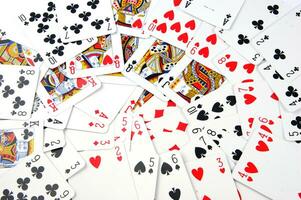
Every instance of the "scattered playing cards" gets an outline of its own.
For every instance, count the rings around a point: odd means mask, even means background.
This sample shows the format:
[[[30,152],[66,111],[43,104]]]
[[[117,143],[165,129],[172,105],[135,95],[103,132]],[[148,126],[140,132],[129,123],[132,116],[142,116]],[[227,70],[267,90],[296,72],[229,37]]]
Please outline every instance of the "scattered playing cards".
[[[301,44],[301,0],[69,0],[29,0],[25,1],[5,0],[1,2],[0,23],[0,200],[212,200],[301,200],[301,74],[301,62],[299,55]]]

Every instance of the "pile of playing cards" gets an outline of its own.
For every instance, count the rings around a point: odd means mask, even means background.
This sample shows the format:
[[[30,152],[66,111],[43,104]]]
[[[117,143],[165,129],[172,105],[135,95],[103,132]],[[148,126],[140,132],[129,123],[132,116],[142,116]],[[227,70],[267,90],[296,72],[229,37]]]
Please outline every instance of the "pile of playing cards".
[[[301,200],[301,61],[300,57],[301,41],[301,0],[22,0],[2,0],[1,4],[0,21],[0,200],[270,200]]]

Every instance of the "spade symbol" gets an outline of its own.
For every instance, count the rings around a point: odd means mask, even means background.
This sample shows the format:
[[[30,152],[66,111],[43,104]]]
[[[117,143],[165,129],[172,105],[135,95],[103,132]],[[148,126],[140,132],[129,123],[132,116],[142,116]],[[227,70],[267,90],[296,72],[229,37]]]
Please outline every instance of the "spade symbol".
[[[179,170],[180,168],[179,164],[178,166],[177,164],[175,167],[176,170]]]
[[[51,155],[52,157],[59,158],[61,155],[63,151],[63,147],[62,147],[52,150],[51,151],[52,154]]]
[[[223,110],[223,105],[218,102],[217,102],[213,105],[212,110],[213,112],[217,112],[218,113],[223,112],[224,108]]]
[[[141,161],[137,163],[134,169],[134,171],[138,173],[138,175],[141,175],[141,173],[145,173],[146,169],[144,163]]]
[[[180,189],[176,188],[178,189],[173,188],[172,189],[169,193],[169,195],[172,199],[173,200],[179,200],[181,195],[181,193]]]
[[[149,171],[149,174],[151,174],[153,173],[153,169],[151,169],[153,168],[149,169],[148,173]]]
[[[47,147],[51,144],[48,143],[45,143],[44,146]]]
[[[65,172],[67,174],[71,173],[70,172],[70,169],[66,169]]]
[[[209,113],[204,110],[201,110],[198,115],[197,118],[198,120],[205,121],[209,119],[208,114]]]
[[[236,149],[235,152],[232,152],[233,157],[232,158],[237,161],[239,160],[242,154],[242,151],[238,149]]]
[[[200,147],[195,147],[195,154],[198,159],[205,157],[205,156],[207,152],[204,148]]]
[[[234,106],[236,103],[236,97],[233,95],[229,95],[231,96],[227,96],[226,99],[227,100],[226,103],[232,106]]]
[[[171,167],[168,163],[164,162],[161,167],[161,173],[165,175],[165,174],[168,175],[173,171],[172,165]]]

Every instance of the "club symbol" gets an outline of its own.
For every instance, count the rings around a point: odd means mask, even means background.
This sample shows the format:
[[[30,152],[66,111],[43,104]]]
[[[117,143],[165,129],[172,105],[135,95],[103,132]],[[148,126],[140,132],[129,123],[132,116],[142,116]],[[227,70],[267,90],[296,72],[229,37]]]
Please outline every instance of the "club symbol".
[[[50,11],[55,11],[56,9],[55,4],[53,2],[49,2],[48,5],[47,11],[52,12]]]
[[[58,184],[54,184],[52,185],[48,184],[45,186],[46,192],[46,194],[52,196],[52,197],[56,196],[57,192],[55,191],[58,190],[59,186]]]
[[[33,12],[31,12],[30,15],[29,20],[30,22],[37,21],[38,21],[38,20],[41,16],[41,14]]]
[[[54,44],[55,42],[56,35],[54,34],[50,34],[52,35],[48,35],[44,38],[44,42],[48,43],[49,41],[50,44]]]
[[[274,75],[273,73],[273,78],[276,79],[284,80],[284,78],[280,75],[278,71],[275,71]]]
[[[88,1],[87,4],[87,5],[91,7],[91,9],[96,9],[98,4],[99,4],[99,0],[90,0],[92,1]]]
[[[18,88],[22,88],[27,85],[29,84],[29,80],[25,80],[27,79],[23,76],[20,76],[18,82],[17,80]]]
[[[26,178],[22,179],[24,178],[19,178],[17,179],[18,187],[22,189],[23,190],[27,190],[28,189],[28,185],[30,182],[30,180],[27,176]]]
[[[49,28],[49,26],[47,25],[42,24],[44,23],[39,23],[38,26],[37,32],[39,33],[46,32]]]
[[[80,33],[80,31],[83,27],[84,26],[80,24],[76,24],[76,23],[70,27],[70,30],[75,31],[73,32],[77,34]]]
[[[15,91],[12,89],[10,89],[12,88],[8,85],[4,87],[4,90],[2,90],[3,96],[5,98],[9,97],[9,95],[13,95]]]
[[[298,97],[298,93],[297,88],[296,90],[293,86],[289,86],[287,90],[289,91],[286,92],[286,96],[291,97],[291,96],[294,97]]]
[[[7,189],[4,189],[2,193],[4,194],[1,196],[1,200],[14,200],[13,192]]]
[[[22,135],[24,140],[26,140],[30,137],[33,136],[33,132],[28,130],[29,129],[24,129],[23,134]]]
[[[255,29],[262,30],[263,30],[264,26],[263,28],[264,21],[262,20],[254,21],[256,20],[252,21],[252,23]]]
[[[78,15],[80,19],[81,17],[83,20],[84,21],[88,21],[90,16],[91,16],[91,12],[84,12],[86,11],[83,12]]]
[[[239,38],[238,43],[239,45],[243,45],[245,42],[245,44],[249,44],[250,41],[247,36],[243,35],[244,34],[239,34],[238,37]]]
[[[36,179],[41,179],[43,175],[42,172],[44,172],[44,170],[45,170],[43,166],[39,166],[38,168],[36,167],[32,167],[31,170],[32,174],[33,172],[32,176],[38,178]]]
[[[282,60],[286,59],[286,57],[284,53],[284,51],[282,51],[279,49],[275,49],[275,52],[274,59],[279,60],[277,59],[282,59]]]
[[[43,60],[43,59],[39,53],[38,52],[36,56],[34,56],[34,62],[38,63],[36,62],[42,62]]]
[[[236,125],[234,129],[235,129],[234,132],[237,136],[242,136],[243,132],[242,134],[242,129],[240,125]]]
[[[44,15],[43,16],[42,21],[44,22],[48,22],[49,20],[49,23],[54,16],[53,14],[50,14],[46,12],[42,14]]]
[[[99,20],[97,19],[90,24],[93,26],[98,30],[102,27],[100,26],[105,22],[103,20]]]
[[[0,74],[0,85],[1,87],[4,82],[4,81],[3,77],[4,79],[3,75]]]
[[[18,109],[20,106],[24,106],[25,105],[25,101],[20,98],[22,97],[17,96],[13,102],[12,102],[14,109]]]
[[[23,192],[19,192],[17,195],[17,200],[27,200],[27,195],[22,193]]]
[[[266,8],[270,11],[269,12],[275,15],[278,15],[279,13],[278,9],[279,11],[279,6],[277,5],[270,5]]]
[[[295,126],[299,129],[301,129],[301,116],[297,116],[296,119],[291,121],[291,125]]]
[[[56,48],[51,52],[56,55],[57,53],[59,56],[63,56],[64,54],[64,48],[65,50],[64,46],[56,46],[58,47],[54,47]]]
[[[65,8],[68,10],[70,10],[70,12],[74,14],[75,12],[76,14],[76,10],[80,7],[79,6],[78,4],[73,4],[73,3],[69,5]]]
[[[73,44],[81,45],[82,44],[82,40],[80,40],[71,42]]]
[[[33,200],[44,200],[44,196],[40,195],[41,196],[34,196],[30,199]]]

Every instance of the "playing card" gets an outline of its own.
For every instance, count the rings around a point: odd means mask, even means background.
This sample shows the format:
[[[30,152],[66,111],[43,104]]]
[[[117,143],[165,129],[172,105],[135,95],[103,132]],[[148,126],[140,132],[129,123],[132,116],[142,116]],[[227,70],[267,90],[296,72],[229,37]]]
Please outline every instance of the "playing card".
[[[138,48],[140,44],[141,40],[144,40],[141,38],[125,34],[121,34],[122,51],[123,53],[124,62],[125,64]]]
[[[39,69],[31,67],[21,67],[17,66],[1,65],[0,70],[0,82],[1,94],[0,98],[1,102],[0,108],[1,108],[0,118],[5,119],[10,119],[25,120],[30,118],[33,104],[34,100],[35,90],[37,86],[38,79],[39,73]]]
[[[59,130],[50,128],[45,128],[44,131],[44,140],[43,151],[45,152],[65,146],[65,135],[63,130]]]
[[[73,190],[70,186],[61,176],[55,168],[48,159],[45,154],[41,153],[37,153],[21,161],[17,166],[6,173],[1,175],[1,178],[5,179],[5,182],[1,181],[0,186],[1,195],[0,196],[3,199],[47,199],[51,200],[62,199],[71,199],[75,194]]]
[[[69,179],[70,185],[75,189],[76,193],[75,199],[93,199],[116,200],[125,199],[138,200],[136,192],[135,187],[127,159],[127,155],[123,146],[121,145],[117,145],[112,149],[108,150],[86,151],[80,152],[80,155],[85,159],[86,165],[84,169]],[[86,189],[87,183],[89,186],[89,190]]]
[[[200,21],[183,12],[178,9],[179,3],[182,1],[153,1],[154,5],[150,8],[145,26],[145,32],[178,48],[184,50],[186,49],[189,42],[192,38],[198,28],[200,24]]]
[[[113,0],[113,10],[115,18],[116,23],[119,31],[122,33],[138,37],[142,37],[146,38],[148,35],[144,33],[144,25],[146,17],[152,1],[150,0],[144,0],[137,2],[126,1],[118,0]]]
[[[186,168],[179,152],[169,152],[164,154],[160,155],[160,160],[158,180],[156,194],[156,200],[160,200],[173,199],[171,200],[187,199],[196,200],[195,193],[187,173]]]
[[[297,141],[301,140],[301,111],[297,111],[292,113],[288,112],[284,109],[281,107],[280,106],[281,118],[283,124],[284,136],[286,140],[293,141]]]
[[[263,2],[259,0],[246,0],[241,9],[238,16],[230,30],[223,30],[217,29],[216,32],[223,40],[231,46],[250,62],[254,64],[259,64],[263,60],[263,56],[259,53],[251,46],[251,42],[254,37],[285,15],[287,12],[300,3],[296,0],[287,1],[281,0],[270,0]]]
[[[143,40],[140,45],[138,50],[132,55],[130,59],[126,62],[125,67],[122,73],[127,77],[138,84],[142,87],[155,95],[161,99],[167,100],[163,95],[158,84],[163,78],[176,64],[180,59],[184,56],[185,52],[176,47],[169,44],[165,42],[151,37],[151,38]]]
[[[48,69],[45,73],[41,72],[42,77],[40,77],[40,81],[38,85],[37,93],[46,107],[49,113],[55,115],[59,113],[64,111],[85,98],[98,89],[101,85],[99,81],[95,78],[90,77],[80,78],[71,79],[66,76],[64,72],[65,64],[64,64],[52,69]]]
[[[293,199],[300,199],[301,189],[300,185],[298,181],[301,176],[300,168],[300,164],[298,161],[298,157],[300,150],[300,146],[296,145],[296,144],[284,141],[275,137],[273,132],[267,127],[270,126],[266,123],[257,128],[253,133],[248,143],[240,160],[237,164],[233,172],[234,179],[263,194],[273,199],[282,199],[286,198]],[[281,162],[284,160],[288,161],[291,165]],[[283,173],[287,176],[278,176]],[[276,177],[277,181],[274,181]]]
[[[202,96],[206,95],[220,87],[224,81],[224,77],[217,72],[193,60],[186,56],[184,56],[171,70],[170,72],[166,74],[160,83],[160,85],[163,89],[164,94],[170,99],[174,101],[177,105],[181,107],[185,106],[194,101]]]
[[[184,11],[190,14],[215,26],[220,27],[226,29],[230,29],[230,28],[232,24],[235,20],[244,2],[244,0],[237,0],[229,2],[226,0],[205,0],[201,1],[191,0],[185,0],[180,4],[180,8]]]
[[[0,123],[1,134],[0,135],[0,144],[1,148],[0,157],[0,166],[6,168],[10,167],[14,167],[19,161],[34,153],[41,151],[43,140],[43,132],[42,125],[41,121],[20,121],[2,120]]]
[[[112,7],[110,1],[88,0],[65,0],[56,2],[57,6],[58,26],[58,31],[60,34],[60,36],[64,42],[71,42],[90,38],[91,37],[95,37],[112,33],[116,31],[116,26],[114,22]]]
[[[185,116],[189,122],[203,122],[220,118],[234,114],[237,112],[236,105],[236,99],[233,91],[232,86],[229,82],[225,82],[220,88],[198,99],[189,105],[185,106],[182,110]]]
[[[218,37],[214,30],[214,26],[205,22],[202,22],[199,28],[196,32],[192,40],[189,44],[188,47],[185,52],[187,56],[204,65],[218,72],[219,72],[219,68],[215,67],[213,64],[212,59],[219,53],[229,47],[228,46],[223,40],[222,40]]]
[[[59,172],[65,179],[69,179],[69,178],[83,169],[86,164],[82,157],[80,155],[73,146],[70,141],[66,137],[66,143],[64,147],[59,147],[61,148],[54,149],[46,153],[46,154],[48,158],[53,164]]]
[[[261,200],[267,200],[271,199],[259,193],[240,183],[239,182],[235,182],[239,195],[241,199],[242,200],[246,200],[250,198],[252,199]]]
[[[120,34],[115,32],[114,34],[110,35],[101,36],[97,38],[97,43],[92,46],[84,51],[80,54],[70,60],[66,61],[66,75],[70,78],[93,76],[114,73],[121,72],[124,66],[123,59]]]

